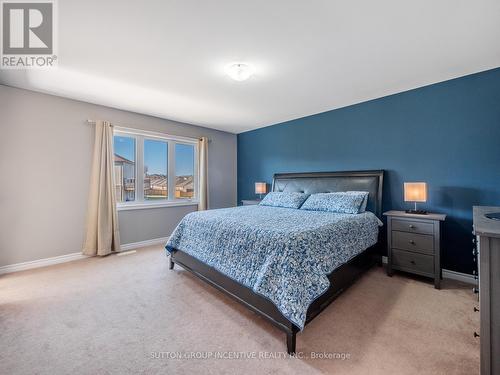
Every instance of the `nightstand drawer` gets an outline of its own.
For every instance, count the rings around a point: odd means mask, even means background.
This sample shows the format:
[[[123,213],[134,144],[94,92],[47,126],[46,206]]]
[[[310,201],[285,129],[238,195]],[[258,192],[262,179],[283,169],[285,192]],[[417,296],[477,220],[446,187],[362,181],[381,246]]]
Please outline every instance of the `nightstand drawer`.
[[[392,247],[404,250],[426,254],[434,255],[434,237],[430,235],[426,235],[404,232],[396,231],[392,231]]]
[[[420,254],[394,249],[392,249],[392,264],[393,268],[397,268],[406,271],[418,273],[420,274],[431,275],[434,273],[434,256]]]
[[[423,234],[428,234],[433,235],[433,223],[424,223],[417,221],[404,220],[392,219],[392,230],[407,232]]]

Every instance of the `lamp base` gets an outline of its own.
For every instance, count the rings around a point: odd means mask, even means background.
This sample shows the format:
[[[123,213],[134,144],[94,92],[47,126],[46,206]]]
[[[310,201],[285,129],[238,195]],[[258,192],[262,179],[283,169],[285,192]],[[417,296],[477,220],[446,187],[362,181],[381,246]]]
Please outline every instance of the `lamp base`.
[[[404,211],[409,214],[413,214],[424,215],[428,214],[428,212],[424,210],[410,210],[412,209]]]

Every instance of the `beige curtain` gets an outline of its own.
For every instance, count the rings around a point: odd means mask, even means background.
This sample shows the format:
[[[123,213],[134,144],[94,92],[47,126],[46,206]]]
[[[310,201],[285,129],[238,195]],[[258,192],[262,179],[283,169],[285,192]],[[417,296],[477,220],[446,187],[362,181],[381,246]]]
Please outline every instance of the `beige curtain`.
[[[199,141],[199,151],[198,149],[199,157],[199,199],[198,210],[206,210],[209,208],[208,191],[208,137],[202,137]]]
[[[97,255],[102,256],[110,254],[112,252],[120,250],[120,241],[116,207],[114,176],[114,166],[113,135],[112,125],[108,122],[102,121],[96,121],[94,147],[91,171],[90,187],[88,204],[86,236],[83,249],[83,254],[93,256]]]

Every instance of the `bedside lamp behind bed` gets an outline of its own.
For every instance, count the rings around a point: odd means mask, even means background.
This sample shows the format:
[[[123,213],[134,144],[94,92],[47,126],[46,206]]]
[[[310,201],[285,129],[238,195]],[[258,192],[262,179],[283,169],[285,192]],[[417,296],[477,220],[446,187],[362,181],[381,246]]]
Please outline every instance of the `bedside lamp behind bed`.
[[[262,199],[262,194],[266,194],[267,186],[268,185],[264,182],[256,182],[255,185],[255,194],[257,194],[259,195],[259,199]]]

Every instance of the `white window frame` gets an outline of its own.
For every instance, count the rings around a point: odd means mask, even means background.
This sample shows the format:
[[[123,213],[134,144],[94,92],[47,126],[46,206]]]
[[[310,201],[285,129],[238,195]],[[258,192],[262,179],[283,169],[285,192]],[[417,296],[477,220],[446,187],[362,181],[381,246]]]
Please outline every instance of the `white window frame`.
[[[185,137],[169,135],[162,133],[114,126],[113,135],[134,138],[135,142],[135,201],[127,202],[117,202],[117,210],[121,211],[125,210],[146,209],[164,207],[197,205],[199,201],[198,195],[199,191],[198,139]],[[162,201],[148,201],[144,199],[144,139],[163,141],[167,143],[168,147],[167,180],[167,184],[168,198]],[[193,198],[175,198],[175,184],[176,180],[175,165],[175,146],[177,143],[191,145],[194,147],[194,178],[193,182],[194,190],[194,194]]]

